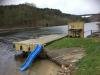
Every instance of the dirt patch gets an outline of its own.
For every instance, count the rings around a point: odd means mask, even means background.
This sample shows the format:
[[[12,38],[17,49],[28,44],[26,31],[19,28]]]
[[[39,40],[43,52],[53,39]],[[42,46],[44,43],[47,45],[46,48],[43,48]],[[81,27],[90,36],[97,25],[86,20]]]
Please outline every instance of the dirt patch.
[[[80,59],[84,56],[84,49],[80,48],[67,48],[63,49],[51,50],[46,49],[47,56],[48,56],[50,60],[55,61],[53,62],[47,60],[43,60],[43,59],[39,61],[39,64],[38,62],[34,62],[32,67],[30,68],[26,71],[22,73],[19,70],[20,65],[25,61],[22,61],[21,58],[19,58],[20,60],[15,60],[14,56],[16,53],[14,49],[13,50],[13,46],[12,42],[16,41],[20,41],[28,39],[33,38],[33,32],[29,33],[24,32],[22,33],[18,33],[0,37],[0,75],[34,75],[32,74],[37,75],[57,75],[55,74],[59,75],[67,75],[65,74],[69,75],[68,74],[70,75],[74,67],[73,63],[74,63]],[[55,62],[61,66],[61,70],[59,67],[59,66],[54,63]],[[44,56],[45,58],[45,53]],[[57,73],[58,71],[58,74]]]
[[[83,56],[84,58],[85,53],[84,55],[84,49],[82,48],[63,48],[65,49],[60,49],[52,50],[46,49],[47,56],[51,59],[50,60],[54,61],[56,63],[61,66],[61,68],[58,73],[58,75],[73,75],[71,74],[75,67],[75,63],[81,59]]]

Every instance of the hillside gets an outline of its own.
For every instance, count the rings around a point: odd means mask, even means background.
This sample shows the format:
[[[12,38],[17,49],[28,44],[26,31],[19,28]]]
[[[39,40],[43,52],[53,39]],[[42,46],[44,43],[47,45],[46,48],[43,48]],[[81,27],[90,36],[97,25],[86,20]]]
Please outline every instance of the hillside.
[[[99,14],[95,14],[90,17],[89,20],[92,21],[99,21],[100,23],[100,12]]]
[[[79,16],[62,13],[60,10],[56,9],[52,9],[46,8],[42,9],[44,8],[38,8],[34,6],[25,4],[19,4],[21,5],[16,5],[4,6],[0,6],[0,26],[1,26],[0,28],[8,28],[23,27],[36,27],[49,26],[58,25],[62,25],[66,24],[70,21],[74,21],[79,19],[80,21],[81,19],[81,17]]]

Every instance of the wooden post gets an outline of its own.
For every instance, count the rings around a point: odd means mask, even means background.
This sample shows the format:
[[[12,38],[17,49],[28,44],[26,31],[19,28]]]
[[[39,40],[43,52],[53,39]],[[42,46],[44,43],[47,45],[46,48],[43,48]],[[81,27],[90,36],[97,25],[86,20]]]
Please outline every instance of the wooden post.
[[[68,26],[68,39],[69,37],[69,24]]]
[[[91,29],[91,38],[93,33]]]

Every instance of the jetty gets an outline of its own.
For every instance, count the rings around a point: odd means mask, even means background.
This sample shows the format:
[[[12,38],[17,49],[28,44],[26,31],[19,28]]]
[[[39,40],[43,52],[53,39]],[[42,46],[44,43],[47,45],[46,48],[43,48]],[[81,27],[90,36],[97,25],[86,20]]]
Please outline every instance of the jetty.
[[[52,35],[48,35],[39,37],[35,39],[31,39],[18,42],[13,42],[15,47],[16,51],[26,51],[24,52],[32,51],[35,47],[36,44],[40,44],[44,46],[51,42],[62,38],[68,35],[64,34],[54,34]]]

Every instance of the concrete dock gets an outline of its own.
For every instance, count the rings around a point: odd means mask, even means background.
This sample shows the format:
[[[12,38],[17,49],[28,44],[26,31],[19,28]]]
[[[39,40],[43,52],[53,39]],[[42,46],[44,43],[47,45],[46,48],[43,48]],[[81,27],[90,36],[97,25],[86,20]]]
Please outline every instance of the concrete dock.
[[[55,35],[50,35],[39,37],[35,39],[31,39],[23,41],[17,42],[13,42],[15,46],[16,51],[20,51],[21,50],[27,52],[33,50],[36,44],[42,44],[44,46],[48,43],[49,43],[56,40],[60,39],[66,36],[65,34],[53,34]]]

